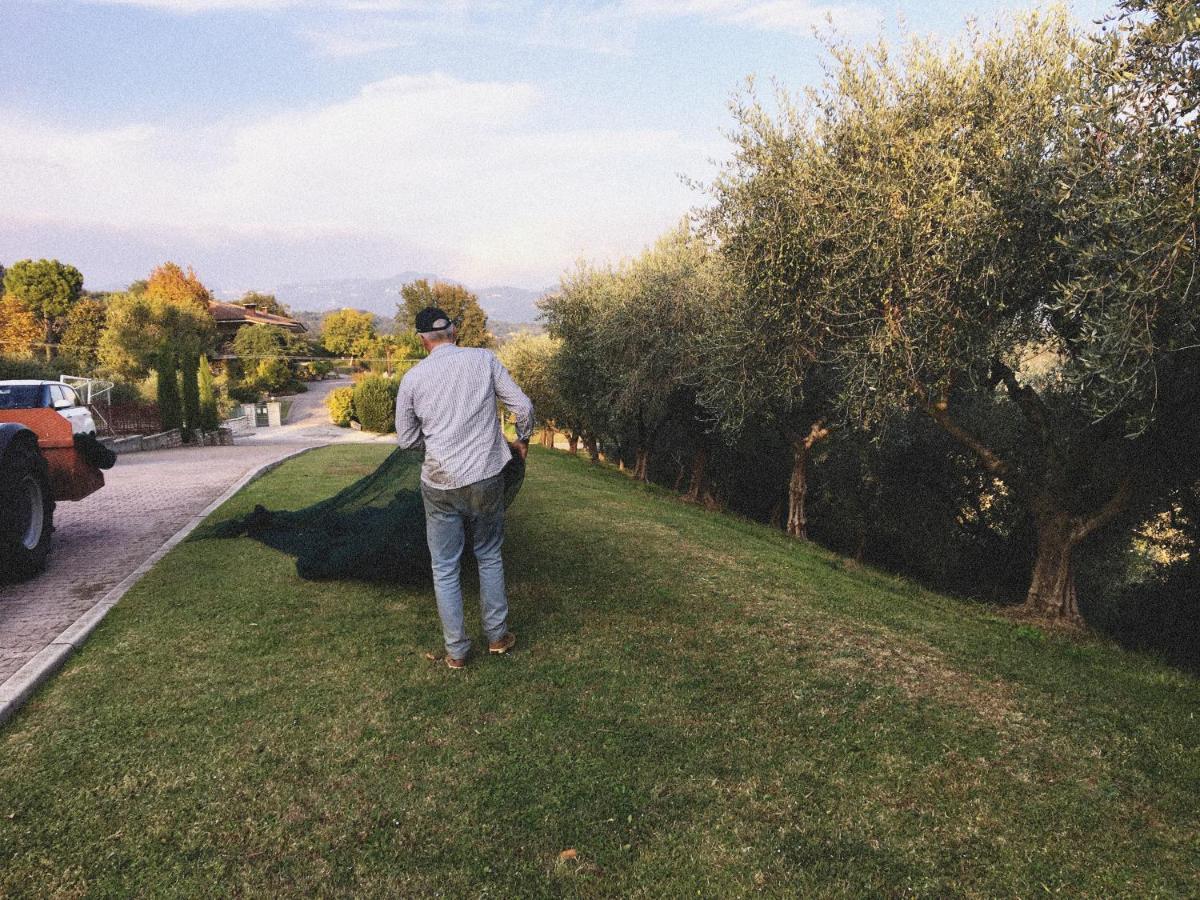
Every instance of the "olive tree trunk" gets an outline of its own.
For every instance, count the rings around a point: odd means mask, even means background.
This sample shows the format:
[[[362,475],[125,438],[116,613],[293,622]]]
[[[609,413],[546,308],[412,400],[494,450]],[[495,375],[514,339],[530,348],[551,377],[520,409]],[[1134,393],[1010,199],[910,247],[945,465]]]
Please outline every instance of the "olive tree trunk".
[[[813,446],[831,433],[822,419],[812,424],[806,436],[794,432],[787,434],[793,453],[792,469],[788,487],[787,520],[786,530],[788,535],[801,540],[808,540],[806,503],[808,484],[807,475],[808,461]]]
[[[707,482],[706,473],[709,456],[709,449],[702,444],[696,448],[692,458],[690,486],[685,496],[686,501],[699,502],[707,496]]]
[[[1090,515],[1074,515],[1067,511],[1049,495],[1038,496],[1033,502],[1037,541],[1036,555],[1030,584],[1023,607],[1025,611],[1035,616],[1073,625],[1083,625],[1083,619],[1079,609],[1074,566],[1074,555],[1078,547],[1093,533],[1108,523],[1126,508],[1131,494],[1131,483],[1127,480],[1121,483],[1106,503]]]
[[[648,466],[650,453],[648,449],[644,447],[638,447],[635,453],[635,461],[632,475],[636,480],[644,482],[648,481]]]
[[[1030,584],[1025,602],[1026,609],[1037,616],[1077,623],[1081,621],[1078,605],[1073,562],[1073,555],[1078,543],[1074,536],[1072,524],[1067,516],[1060,513],[1040,516],[1036,524],[1037,538],[1037,551]]]

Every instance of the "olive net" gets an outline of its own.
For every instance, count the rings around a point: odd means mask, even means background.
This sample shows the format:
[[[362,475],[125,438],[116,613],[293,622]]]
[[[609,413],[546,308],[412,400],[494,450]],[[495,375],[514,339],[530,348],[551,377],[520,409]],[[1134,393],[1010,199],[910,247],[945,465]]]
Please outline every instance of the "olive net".
[[[431,575],[419,478],[424,452],[396,450],[373,472],[328,499],[296,511],[271,511],[260,505],[245,516],[218,524],[197,537],[231,538],[245,534],[273,548],[295,557],[297,574],[306,580],[349,579],[414,584],[430,581]],[[516,453],[502,472],[505,480],[505,506],[510,505],[524,481],[525,463]]]

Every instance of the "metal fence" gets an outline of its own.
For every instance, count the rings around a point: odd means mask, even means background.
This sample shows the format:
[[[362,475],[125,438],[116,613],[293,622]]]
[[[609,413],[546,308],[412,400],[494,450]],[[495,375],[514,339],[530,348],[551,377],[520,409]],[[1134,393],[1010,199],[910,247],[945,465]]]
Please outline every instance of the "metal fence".
[[[157,404],[145,402],[143,403],[115,403],[103,408],[102,412],[108,424],[110,433],[115,435],[152,434],[161,431],[159,411]]]

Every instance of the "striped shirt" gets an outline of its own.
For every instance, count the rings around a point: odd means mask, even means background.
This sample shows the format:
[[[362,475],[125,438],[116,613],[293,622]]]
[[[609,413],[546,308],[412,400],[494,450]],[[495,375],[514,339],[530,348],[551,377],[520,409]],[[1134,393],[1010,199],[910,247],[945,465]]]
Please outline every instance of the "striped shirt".
[[[513,455],[501,430],[497,407],[497,398],[515,415],[518,440],[528,440],[533,430],[533,405],[492,351],[476,348],[462,348],[452,344],[440,344],[402,378],[397,398],[395,419],[398,445],[403,449],[417,448],[424,440],[425,456],[421,478],[430,487],[446,490],[465,486],[498,475]]]

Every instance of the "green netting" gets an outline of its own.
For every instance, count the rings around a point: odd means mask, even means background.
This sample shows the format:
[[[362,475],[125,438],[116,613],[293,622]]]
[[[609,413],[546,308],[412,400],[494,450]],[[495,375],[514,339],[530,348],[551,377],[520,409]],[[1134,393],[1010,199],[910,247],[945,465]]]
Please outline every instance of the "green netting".
[[[297,573],[306,580],[349,579],[417,584],[430,580],[430,560],[426,543],[424,512],[419,483],[423,452],[396,450],[372,473],[325,500],[303,509],[292,511],[271,511],[260,505],[245,517],[221,523],[201,536],[227,538],[245,534],[273,548],[295,556]],[[505,482],[505,506],[511,505],[525,477],[525,462],[515,455],[503,471]]]

